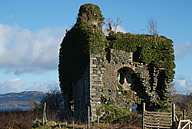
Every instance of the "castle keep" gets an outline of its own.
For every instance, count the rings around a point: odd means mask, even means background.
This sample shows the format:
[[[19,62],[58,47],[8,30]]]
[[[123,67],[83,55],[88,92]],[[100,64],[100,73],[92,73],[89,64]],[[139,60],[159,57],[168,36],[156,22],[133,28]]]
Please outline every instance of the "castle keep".
[[[158,108],[167,101],[169,94],[169,83],[173,80],[175,63],[174,65],[174,59],[172,41],[163,36],[153,35],[135,35],[128,33],[114,32],[110,28],[106,37],[102,30],[102,26],[104,23],[104,19],[98,6],[90,4],[81,5],[76,24],[66,34],[61,45],[59,59],[59,75],[60,85],[64,98],[65,112],[71,112],[75,118],[83,121],[87,121],[88,107],[90,107],[90,116],[92,121],[97,120],[97,112],[103,113],[103,105],[108,104],[112,104],[120,106],[129,110],[131,109],[132,105],[136,104],[140,105],[143,101],[153,109]]]

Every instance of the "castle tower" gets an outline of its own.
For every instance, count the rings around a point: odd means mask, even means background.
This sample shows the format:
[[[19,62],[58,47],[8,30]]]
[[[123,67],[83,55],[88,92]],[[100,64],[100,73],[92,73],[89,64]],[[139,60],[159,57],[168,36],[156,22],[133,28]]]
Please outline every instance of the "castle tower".
[[[155,41],[154,40],[153,35],[136,35],[128,33],[113,32],[109,23],[109,34],[105,35],[102,30],[102,24],[104,23],[104,19],[98,6],[91,4],[85,4],[80,7],[76,24],[67,32],[61,44],[59,56],[59,76],[60,86],[64,97],[65,103],[64,114],[67,116],[71,116],[80,121],[88,121],[88,113],[91,121],[95,121],[97,118],[97,113],[100,112],[102,117],[104,110],[104,104],[113,104],[129,110],[133,104],[141,104],[141,102],[147,103],[151,110],[155,109],[156,107],[160,107],[159,103],[167,100],[169,92],[169,84],[173,79],[175,65],[173,52],[172,40],[162,36],[156,36]]]

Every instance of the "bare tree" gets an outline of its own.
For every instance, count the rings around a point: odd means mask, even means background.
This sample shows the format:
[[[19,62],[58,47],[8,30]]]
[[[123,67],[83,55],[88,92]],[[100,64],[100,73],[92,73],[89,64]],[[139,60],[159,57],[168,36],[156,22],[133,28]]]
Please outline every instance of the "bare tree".
[[[61,91],[56,87],[55,87],[51,89],[47,92],[47,96],[41,101],[41,107],[43,107],[45,101],[47,104],[47,108],[50,110],[58,111],[60,108],[61,103],[64,101],[63,98]]]
[[[180,108],[183,110],[185,110],[185,115],[188,117],[186,118],[192,120],[192,111],[191,113],[192,105],[192,93],[188,94],[190,95],[186,95],[182,97],[182,102],[180,104]]]
[[[182,100],[182,94],[177,93],[177,92],[174,86],[175,86],[175,83],[174,82],[169,85],[169,89],[170,101],[173,102],[179,102],[179,104]]]
[[[147,28],[148,26],[148,32],[152,35],[158,35],[157,26],[157,20],[156,20],[153,18],[149,19],[149,20]]]
[[[118,16],[114,24],[113,23],[113,27],[115,32],[117,31],[117,28],[122,22]]]
[[[107,27],[106,31],[108,32],[112,31],[117,32],[117,28],[122,22],[118,16],[116,20],[113,24],[113,20],[110,18],[107,19]]]
[[[107,25],[106,29],[108,33],[109,32],[112,30],[112,24],[113,20],[109,17],[107,20],[107,21],[106,27]]]

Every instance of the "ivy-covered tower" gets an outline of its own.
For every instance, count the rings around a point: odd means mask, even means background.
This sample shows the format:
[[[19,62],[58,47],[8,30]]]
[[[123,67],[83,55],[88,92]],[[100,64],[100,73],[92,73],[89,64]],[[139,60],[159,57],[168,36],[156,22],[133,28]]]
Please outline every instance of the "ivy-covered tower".
[[[92,122],[97,119],[96,112],[103,113],[103,104],[113,104],[130,109],[133,104],[141,104],[141,102],[145,102],[151,109],[160,108],[167,100],[169,96],[169,85],[172,81],[174,76],[174,69],[175,67],[172,41],[163,36],[153,35],[136,35],[128,33],[124,33],[118,32],[116,33],[109,29],[109,33],[106,37],[102,30],[102,26],[104,23],[104,19],[98,6],[91,4],[85,4],[80,7],[76,24],[67,32],[61,44],[59,59],[59,75],[60,85],[64,98],[65,112],[72,115],[77,119],[83,121],[87,121],[88,107],[90,107],[90,114]]]

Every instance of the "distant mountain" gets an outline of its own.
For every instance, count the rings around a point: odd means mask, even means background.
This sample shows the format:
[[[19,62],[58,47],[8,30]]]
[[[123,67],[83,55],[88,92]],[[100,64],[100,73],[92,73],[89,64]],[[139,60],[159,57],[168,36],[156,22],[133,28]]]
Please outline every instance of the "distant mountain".
[[[40,102],[46,95],[46,93],[45,92],[33,91],[23,91],[25,92],[17,93],[12,93],[0,94],[0,107],[28,107],[33,106],[33,100],[36,99],[34,100],[38,103],[40,103]]]

